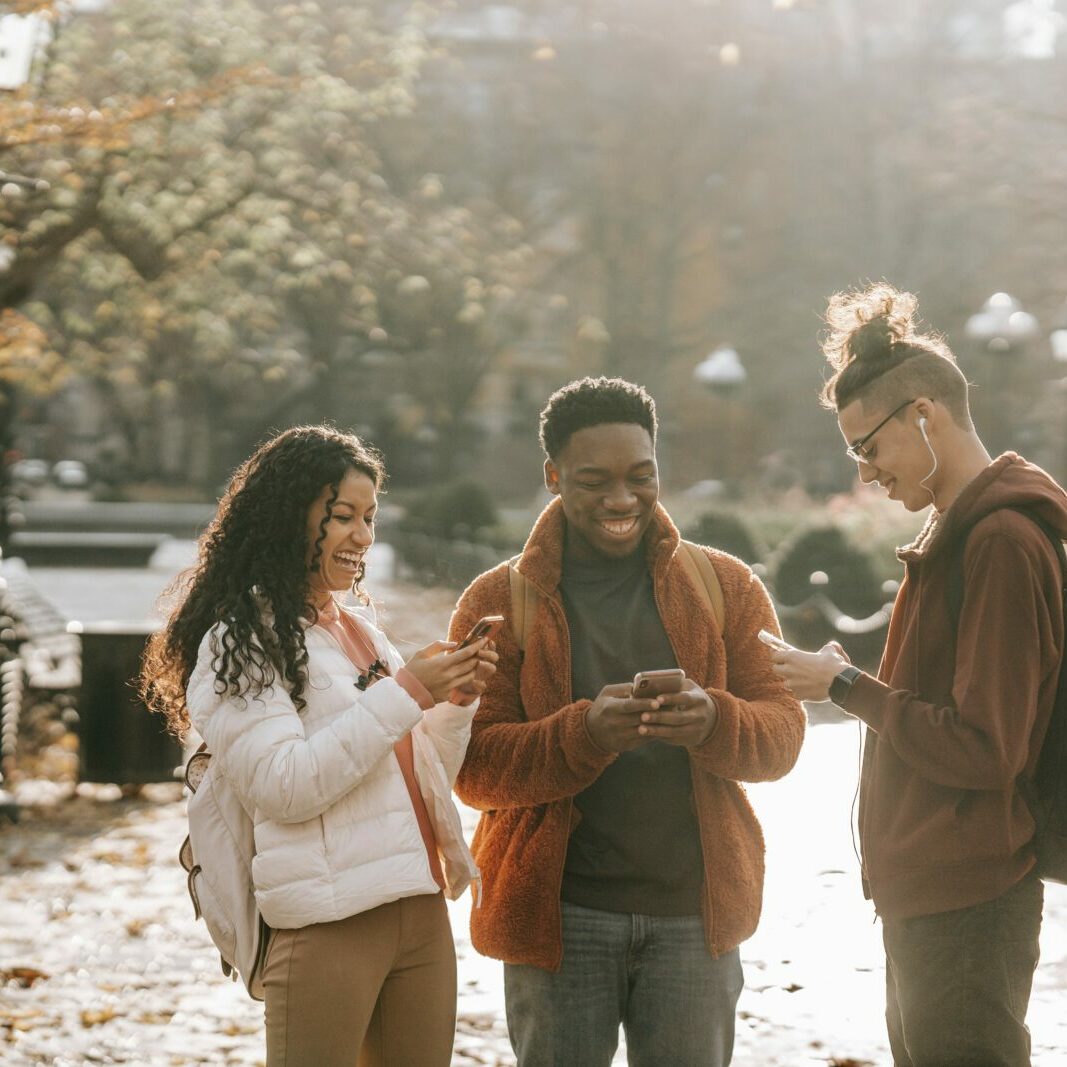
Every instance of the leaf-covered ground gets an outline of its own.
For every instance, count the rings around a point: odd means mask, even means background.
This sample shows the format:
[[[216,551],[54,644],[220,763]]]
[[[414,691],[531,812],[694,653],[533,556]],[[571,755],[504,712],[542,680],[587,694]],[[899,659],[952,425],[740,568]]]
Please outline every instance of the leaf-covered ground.
[[[263,1063],[262,1009],[223,976],[202,924],[195,923],[175,854],[184,833],[184,804],[175,785],[150,786],[141,797],[123,799],[115,786],[81,786],[77,791],[40,780],[20,783],[20,798],[27,804],[20,825],[0,828],[0,1061],[6,1067],[76,1067],[95,1063],[161,1067]],[[757,935],[742,948],[747,984],[740,1002],[736,1060],[738,1067],[877,1066],[890,1063],[882,1027],[883,980],[878,927],[861,895],[849,824],[857,767],[858,732],[848,724],[814,727],[796,770],[783,782],[753,787],[749,792],[765,826],[768,850],[768,878],[763,921]],[[460,957],[460,1001],[454,1065],[514,1064],[504,1025],[500,964],[474,954],[467,936],[468,900],[451,909]],[[1048,887],[1042,957],[1030,1013],[1037,1067],[1067,1063],[1067,888]],[[451,599],[444,593],[394,587],[385,590],[393,632],[404,642],[423,643],[443,630]]]

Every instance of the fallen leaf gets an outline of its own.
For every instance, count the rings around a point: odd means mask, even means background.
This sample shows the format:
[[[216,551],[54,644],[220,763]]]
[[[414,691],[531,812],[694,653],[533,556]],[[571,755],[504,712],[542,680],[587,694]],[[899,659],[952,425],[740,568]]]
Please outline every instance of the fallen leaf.
[[[37,858],[22,853],[18,853],[9,857],[8,864],[12,869],[38,869],[45,866],[45,862]]]
[[[88,1028],[108,1022],[120,1015],[116,1011],[109,1007],[105,1007],[98,1010],[86,1010],[82,1011],[80,1016],[83,1027]]]
[[[230,1020],[222,1029],[222,1033],[231,1037],[258,1033],[260,1026],[258,1022],[253,1024],[242,1024],[234,1020]]]
[[[175,1013],[172,1011],[152,1011],[148,1012],[144,1012],[137,1016],[136,1021],[139,1023],[151,1025],[164,1025],[168,1024]]]
[[[94,861],[111,865],[122,865],[127,861],[127,857],[120,853],[115,851],[100,851],[92,854],[91,859]]]
[[[0,982],[16,981],[22,988],[31,988],[37,981],[47,980],[50,976],[44,972],[32,967],[15,967],[0,969]]]
[[[55,1020],[44,1016],[41,1011],[31,1009],[17,1012],[0,1011],[0,1026],[6,1030],[9,1040],[14,1031],[24,1032],[42,1025],[55,1025]]]

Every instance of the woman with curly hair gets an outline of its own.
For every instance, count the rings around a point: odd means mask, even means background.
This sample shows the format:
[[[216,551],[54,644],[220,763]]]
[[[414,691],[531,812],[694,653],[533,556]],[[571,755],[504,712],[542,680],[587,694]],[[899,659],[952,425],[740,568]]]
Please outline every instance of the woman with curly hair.
[[[202,541],[197,564],[175,584],[179,600],[166,626],[149,643],[142,674],[142,694],[180,737],[194,726],[207,743],[214,762],[253,816],[256,849],[252,872],[259,912],[272,931],[263,971],[268,1067],[346,1067],[386,1064],[444,1067],[451,1061],[456,1005],[456,957],[443,892],[455,898],[477,877],[449,791],[464,756],[477,699],[495,669],[496,653],[482,640],[462,649],[441,640],[415,653],[405,664],[377,625],[361,585],[384,471],[379,457],[356,437],[322,426],[292,428],[266,443],[236,472]],[[342,601],[351,589],[362,603],[353,610]]]

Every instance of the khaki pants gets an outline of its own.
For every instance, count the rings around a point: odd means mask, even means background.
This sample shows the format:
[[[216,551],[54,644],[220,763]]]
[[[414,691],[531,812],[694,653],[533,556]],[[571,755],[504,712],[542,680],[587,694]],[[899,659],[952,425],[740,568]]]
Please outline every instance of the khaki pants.
[[[454,943],[442,893],[405,898],[339,921],[273,932],[264,971],[267,1054],[267,1067],[446,1067],[451,1063],[456,1013],[456,961]]]

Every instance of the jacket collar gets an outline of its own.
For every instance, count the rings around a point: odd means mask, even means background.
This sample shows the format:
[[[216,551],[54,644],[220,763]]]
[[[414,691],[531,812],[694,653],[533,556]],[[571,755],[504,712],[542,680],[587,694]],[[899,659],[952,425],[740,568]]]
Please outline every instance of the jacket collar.
[[[1023,506],[1032,509],[1067,537],[1067,496],[1048,474],[1014,452],[1006,452],[991,462],[971,481],[943,514],[932,513],[913,542],[898,550],[897,555],[904,563],[932,559],[954,548],[962,532],[974,525],[977,521],[998,508]]]
[[[517,569],[544,595],[554,595],[561,579],[566,526],[566,520],[560,499],[556,496],[544,509],[536,520],[517,564]],[[657,503],[644,543],[648,568],[657,580],[679,547],[681,538],[678,530],[663,506]]]

